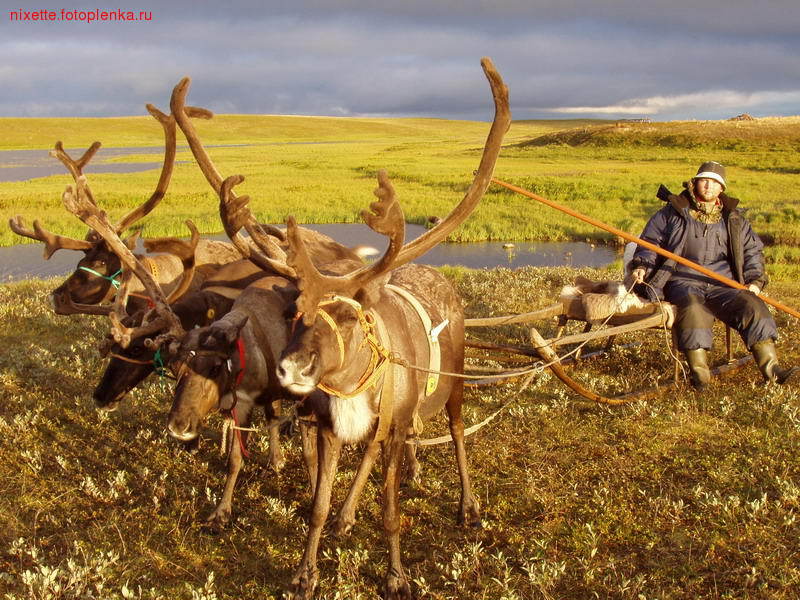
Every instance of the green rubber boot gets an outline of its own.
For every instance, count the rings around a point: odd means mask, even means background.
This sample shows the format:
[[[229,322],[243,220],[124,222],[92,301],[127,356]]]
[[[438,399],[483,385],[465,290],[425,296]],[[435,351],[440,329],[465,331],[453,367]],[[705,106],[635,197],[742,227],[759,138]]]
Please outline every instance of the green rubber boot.
[[[707,362],[707,350],[700,348],[684,351],[690,371],[690,378],[692,386],[699,391],[703,390],[709,383],[711,378],[711,372]]]
[[[778,363],[776,348],[772,340],[764,340],[753,345],[751,351],[754,357],[756,363],[766,383],[777,383],[782,385],[788,381],[790,377],[796,373],[800,368],[796,366],[785,369],[781,368]]]

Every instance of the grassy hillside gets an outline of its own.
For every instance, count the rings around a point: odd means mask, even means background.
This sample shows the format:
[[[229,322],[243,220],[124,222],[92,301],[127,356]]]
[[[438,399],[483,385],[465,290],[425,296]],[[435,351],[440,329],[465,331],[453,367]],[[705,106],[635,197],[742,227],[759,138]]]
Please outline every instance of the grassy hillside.
[[[484,516],[484,528],[464,531],[453,524],[458,501],[458,479],[449,445],[435,446],[422,450],[423,484],[401,489],[403,557],[418,596],[436,600],[594,598],[681,600],[704,598],[795,599],[800,593],[800,462],[800,384],[764,389],[752,364],[698,394],[682,383],[651,400],[610,409],[581,401],[545,372],[522,391],[520,382],[468,390],[465,421],[474,425],[507,404],[501,415],[467,440],[469,464]],[[302,553],[309,498],[297,437],[286,438],[287,468],[277,477],[267,467],[266,436],[258,433],[235,496],[236,521],[223,533],[211,534],[200,525],[221,493],[224,460],[218,455],[220,418],[210,419],[197,454],[183,452],[164,432],[169,396],[155,380],[134,393],[115,414],[103,416],[94,411],[90,394],[103,365],[95,346],[107,327],[101,318],[55,316],[45,307],[49,281],[0,285],[0,434],[0,587],[6,600],[55,598],[253,600],[278,598]],[[318,598],[358,600],[377,597],[387,564],[379,503],[381,484],[376,470],[367,486],[352,534],[338,541],[326,530],[320,552],[321,583]],[[549,304],[577,271],[561,268],[481,271],[448,270],[464,296],[469,315],[507,314]],[[673,369],[661,331],[625,335],[619,342],[641,342],[575,368],[572,375],[594,390],[611,394],[671,381]],[[800,329],[796,320],[777,314],[782,336],[779,346],[784,363],[800,365]],[[358,449],[345,451],[334,497],[334,508],[340,504],[358,461]],[[512,327],[469,333],[490,340],[527,344],[526,330]],[[787,304],[800,306],[800,285],[775,285],[770,292]],[[447,428],[442,417],[428,424],[422,437],[440,436]],[[580,274],[597,278],[615,274],[581,269]],[[720,336],[712,360],[722,360]],[[538,325],[547,336],[555,323]]]
[[[800,244],[800,205],[795,185],[800,168],[800,117],[746,121],[706,121],[658,123],[620,123],[577,121],[525,121],[513,123],[496,169],[496,177],[521,186],[637,236],[650,215],[661,206],[654,193],[662,183],[677,191],[704,160],[715,159],[728,166],[729,192],[740,199],[756,229],[771,246],[767,259],[776,264],[776,276],[789,279],[793,274],[791,260]],[[263,222],[281,222],[292,213],[302,222],[353,222],[371,199],[377,169],[388,169],[409,222],[424,224],[430,216],[443,216],[462,198],[478,161],[489,124],[428,119],[351,119],[222,115],[196,125],[222,175],[243,174],[247,180],[238,190],[251,196],[252,209]],[[586,240],[615,243],[612,235],[493,186],[471,219],[450,237],[455,241],[496,240]],[[0,124],[11,133],[3,138],[8,147],[50,147],[55,139],[62,139],[68,147],[84,147],[97,138],[109,146],[161,145],[160,129],[151,118],[116,119],[0,119]],[[161,206],[143,221],[145,236],[183,234],[183,219],[193,218],[203,232],[221,232],[215,197],[186,150],[180,152],[171,187]],[[0,185],[0,217],[22,214],[28,221],[39,217],[46,228],[72,236],[83,236],[84,226],[61,208],[60,194],[71,179],[65,175]],[[90,174],[90,181],[98,200],[114,219],[120,217],[147,197],[157,178],[157,171],[127,174]],[[0,236],[1,245],[17,244],[21,239],[3,227]],[[159,153],[135,155],[134,160],[160,161]],[[103,161],[102,150],[94,161]]]

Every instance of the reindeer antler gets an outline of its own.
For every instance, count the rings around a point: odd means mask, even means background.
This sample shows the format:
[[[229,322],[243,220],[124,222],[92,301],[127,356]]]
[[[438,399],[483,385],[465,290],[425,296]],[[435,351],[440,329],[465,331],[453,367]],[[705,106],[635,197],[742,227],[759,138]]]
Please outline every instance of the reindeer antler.
[[[171,111],[186,139],[201,171],[212,188],[220,198],[220,215],[226,232],[231,240],[244,257],[250,259],[264,269],[288,276],[293,276],[285,263],[285,254],[272,238],[282,239],[283,233],[274,229],[268,233],[255,219],[248,207],[249,196],[237,197],[232,188],[244,181],[244,177],[237,174],[224,180],[205,149],[190,118],[212,119],[214,115],[210,110],[197,107],[186,106],[185,102],[191,82],[190,77],[185,77],[175,86],[171,100]],[[239,232],[244,226],[252,240],[265,256],[259,256]]]
[[[495,164],[500,152],[503,138],[511,123],[511,117],[507,87],[489,57],[483,57],[480,62],[491,87],[495,108],[495,115],[484,148],[481,160],[471,185],[463,199],[442,222],[416,239],[404,246],[397,259],[397,266],[408,263],[422,255],[447,238],[449,234],[462,224],[475,208],[483,196],[491,181]]]
[[[231,189],[244,181],[244,177],[240,175],[234,175],[225,179],[220,185],[220,216],[226,233],[243,256],[249,259],[263,269],[269,271],[292,278],[296,276],[294,270],[286,264],[286,254],[275,241],[274,236],[267,234],[254,218],[248,206],[249,196],[245,195],[238,198]],[[255,250],[239,232],[242,226],[249,232],[250,238],[259,249]]]
[[[158,321],[158,330],[167,327],[177,335],[183,335],[183,330],[177,316],[172,312],[166,299],[160,287],[149,272],[133,254],[119,237],[113,226],[109,222],[105,213],[99,209],[91,199],[91,195],[85,176],[79,176],[75,189],[68,185],[62,197],[65,207],[95,231],[119,257],[123,264],[138,277],[155,304],[155,310],[159,317],[153,322],[149,323],[143,327],[152,328]],[[121,329],[118,341],[125,348],[130,342],[130,332]],[[143,331],[136,331],[140,336]]]
[[[374,195],[380,199],[370,204],[371,212],[366,210],[362,211],[362,217],[371,229],[389,238],[389,245],[383,256],[374,263],[342,276],[323,275],[314,265],[302,240],[294,217],[289,217],[287,224],[287,233],[290,251],[289,263],[297,273],[297,285],[301,292],[296,302],[305,322],[309,324],[315,318],[316,308],[323,296],[332,293],[352,294],[373,280],[392,269],[395,261],[402,248],[405,235],[405,223],[402,210],[396,199],[394,190],[385,171],[378,172],[379,187],[374,190]]]
[[[64,149],[61,141],[57,141],[54,149],[49,152],[50,156],[57,158],[67,169],[76,181],[83,173],[83,169],[86,165],[101,147],[101,142],[95,141],[84,153],[78,160],[72,159]]]
[[[363,214],[364,218],[373,229],[390,237],[389,247],[384,255],[377,263],[345,275],[336,277],[321,274],[311,262],[307,252],[300,239],[295,220],[291,217],[288,223],[288,237],[291,251],[289,263],[298,273],[298,287],[302,292],[296,303],[307,324],[314,319],[317,305],[323,296],[330,293],[343,293],[351,295],[361,287],[385,273],[417,258],[442,241],[469,216],[476,206],[490,183],[494,166],[500,151],[503,137],[510,124],[511,118],[508,100],[508,90],[489,58],[483,58],[481,63],[491,88],[495,106],[495,115],[474,180],[463,199],[439,225],[408,244],[402,245],[404,229],[397,224],[398,218],[402,223],[402,212],[394,199],[394,192],[384,172],[379,173],[380,187],[374,192],[381,200],[371,206],[376,215]]]
[[[115,227],[116,233],[121,233],[137,221],[150,213],[165,195],[174,169],[176,150],[176,121],[173,114],[166,115],[151,104],[146,104],[146,110],[161,124],[164,131],[165,149],[161,173],[155,189],[148,200],[143,204],[130,212],[119,221]]]
[[[55,251],[59,249],[86,250],[93,248],[93,243],[89,241],[65,237],[51,232],[41,227],[38,220],[34,220],[33,225],[33,230],[27,228],[24,221],[20,215],[9,219],[9,226],[13,232],[21,236],[30,238],[45,243],[43,255],[45,259],[49,259]]]
[[[176,123],[173,115],[166,115],[149,103],[146,108],[155,119],[159,121],[164,129],[165,141],[165,151],[161,174],[154,192],[146,202],[123,217],[115,227],[117,234],[122,232],[151,211],[165,195],[174,166],[176,151]],[[45,243],[44,258],[48,260],[57,249],[90,250],[99,240],[91,230],[84,241],[51,233],[43,228],[36,219],[33,224],[33,231],[27,228],[21,216],[17,216],[9,220],[10,229],[19,235]],[[101,143],[96,141],[76,160],[71,157],[64,148],[62,141],[57,141],[50,155],[58,159],[66,168],[76,182],[83,174],[83,170],[101,147]],[[87,189],[87,199],[94,203],[90,190]]]

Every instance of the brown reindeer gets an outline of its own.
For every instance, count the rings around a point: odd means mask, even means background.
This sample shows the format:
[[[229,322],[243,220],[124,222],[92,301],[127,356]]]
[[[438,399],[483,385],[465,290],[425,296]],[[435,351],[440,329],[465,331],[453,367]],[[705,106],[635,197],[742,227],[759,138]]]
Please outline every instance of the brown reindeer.
[[[78,263],[76,269],[50,296],[56,314],[108,314],[109,308],[97,306],[113,298],[119,283],[118,275],[122,266],[118,257],[92,229],[83,241],[51,233],[34,220],[33,229],[29,229],[19,215],[9,220],[9,227],[19,235],[43,242],[45,260],[59,249],[81,250],[86,254]],[[176,150],[176,121],[174,113],[166,115],[149,103],[146,110],[163,126],[165,142],[165,150],[161,172],[155,189],[147,201],[127,214],[112,227],[118,236],[152,211],[163,198],[169,185],[174,166]],[[207,264],[217,265],[240,259],[241,255],[227,243],[201,239],[196,250],[196,260],[202,274],[208,271]],[[168,293],[182,277],[183,269],[180,260],[168,255],[145,258],[146,265]],[[70,157],[59,140],[50,154],[61,161],[76,181],[82,176],[85,167],[101,146],[97,141],[77,160]],[[138,235],[136,233],[124,240],[129,249],[133,249]],[[175,109],[191,114],[193,109],[171,101]],[[132,282],[132,293],[142,289],[138,281]]]
[[[220,409],[232,415],[237,428],[249,428],[255,405],[263,406],[269,422],[274,422],[280,412],[280,399],[286,394],[276,382],[275,369],[277,356],[286,343],[288,332],[284,314],[297,295],[294,282],[279,274],[266,271],[248,259],[223,267],[204,283],[200,291],[190,294],[171,306],[167,297],[156,312],[161,316],[149,323],[130,328],[129,320],[119,307],[126,301],[120,296],[113,312],[114,334],[120,342],[102,384],[95,394],[114,401],[153,370],[152,361],[138,357],[153,355],[155,343],[148,339],[157,334],[163,346],[164,360],[178,380],[168,421],[168,430],[173,437],[187,443],[197,439],[202,422],[209,412]],[[65,195],[65,205],[95,230],[119,255],[120,261],[146,274],[147,270],[126,248],[91,200],[85,181],[80,179],[76,195],[70,188]],[[220,502],[206,521],[216,527],[225,525],[230,519],[234,487],[246,454],[247,432],[236,429],[228,447],[228,473]],[[359,254],[314,231],[302,230],[301,236],[319,265],[332,260],[351,269],[364,266]],[[276,427],[269,427],[269,460],[275,471],[280,470],[284,463]],[[232,201],[231,187],[238,178],[229,178],[222,187],[223,205]],[[155,281],[143,284],[156,297],[160,292]],[[213,303],[214,322],[210,325],[206,322],[209,303]],[[260,255],[254,262],[266,265],[272,260]],[[258,239],[258,246],[269,247],[271,240]],[[280,231],[273,234],[285,238]],[[252,248],[253,255],[261,253]]]
[[[181,338],[179,349],[169,363],[178,380],[168,420],[168,431],[177,440],[190,441],[197,437],[201,423],[210,412],[221,409],[231,415],[238,430],[229,447],[228,473],[222,500],[206,521],[216,526],[225,525],[230,518],[233,490],[246,453],[247,435],[253,408],[257,405],[263,406],[269,422],[270,462],[277,471],[283,466],[276,424],[282,399],[286,396],[275,375],[278,356],[287,343],[289,332],[285,314],[297,295],[292,270],[275,258],[266,256],[266,250],[273,251],[272,243],[257,227],[250,227],[256,247],[250,249],[250,260],[265,266],[264,277],[247,287],[235,301],[229,313],[209,326],[190,331]],[[364,265],[359,254],[315,232],[303,229],[299,234],[309,248],[314,263],[323,268],[330,262],[345,270],[354,270]],[[241,181],[242,177],[230,177],[220,184],[221,212],[226,229],[233,239],[239,234],[235,220],[252,224],[252,217],[246,207],[247,198],[237,199],[232,191],[232,186]],[[312,468],[311,446],[304,444],[306,462]],[[303,426],[304,441],[309,438]],[[283,272],[276,274],[275,265]]]
[[[278,373],[282,384],[294,394],[307,395],[319,388],[329,393],[327,398],[316,398],[312,408],[318,419],[317,450],[317,483],[305,552],[293,578],[288,598],[312,599],[318,578],[316,559],[322,529],[330,508],[331,490],[342,445],[368,439],[366,452],[347,500],[358,494],[382,445],[384,474],[383,524],[389,547],[389,568],[384,587],[386,599],[411,598],[411,592],[400,558],[398,492],[402,460],[409,431],[417,430],[421,422],[446,407],[462,486],[459,521],[479,522],[479,507],[471,491],[467,468],[462,417],[463,382],[446,374],[440,377],[409,368],[413,366],[446,372],[463,371],[463,311],[460,299],[448,281],[432,268],[416,265],[403,266],[439,243],[472,212],[488,186],[504,135],[510,124],[507,89],[489,59],[483,59],[482,64],[491,86],[495,104],[495,117],[476,176],[464,199],[443,222],[418,239],[404,246],[404,218],[385,173],[379,174],[378,202],[371,204],[372,213],[363,213],[370,228],[389,237],[389,248],[377,263],[339,277],[321,274],[309,259],[293,219],[289,220],[290,264],[297,273],[300,295],[295,303],[301,317],[279,362]]]

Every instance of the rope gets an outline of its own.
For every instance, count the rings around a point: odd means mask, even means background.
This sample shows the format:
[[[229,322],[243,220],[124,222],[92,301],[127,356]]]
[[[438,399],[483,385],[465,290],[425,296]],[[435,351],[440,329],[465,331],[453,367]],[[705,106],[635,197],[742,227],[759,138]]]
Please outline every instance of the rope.
[[[112,286],[116,289],[119,290],[121,282],[115,278],[123,272],[121,268],[115,273],[109,276],[87,267],[83,266],[79,266],[78,269],[88,272],[103,279],[110,281]]]
[[[228,416],[223,419],[221,444],[220,451],[220,455],[224,455],[227,450],[227,445],[228,435],[237,431],[241,431],[253,433],[260,433],[262,428],[254,427],[242,427],[238,425],[233,417]],[[284,424],[293,420],[296,416],[296,405],[293,404],[288,414],[263,428],[264,429],[269,430],[283,426]]]

